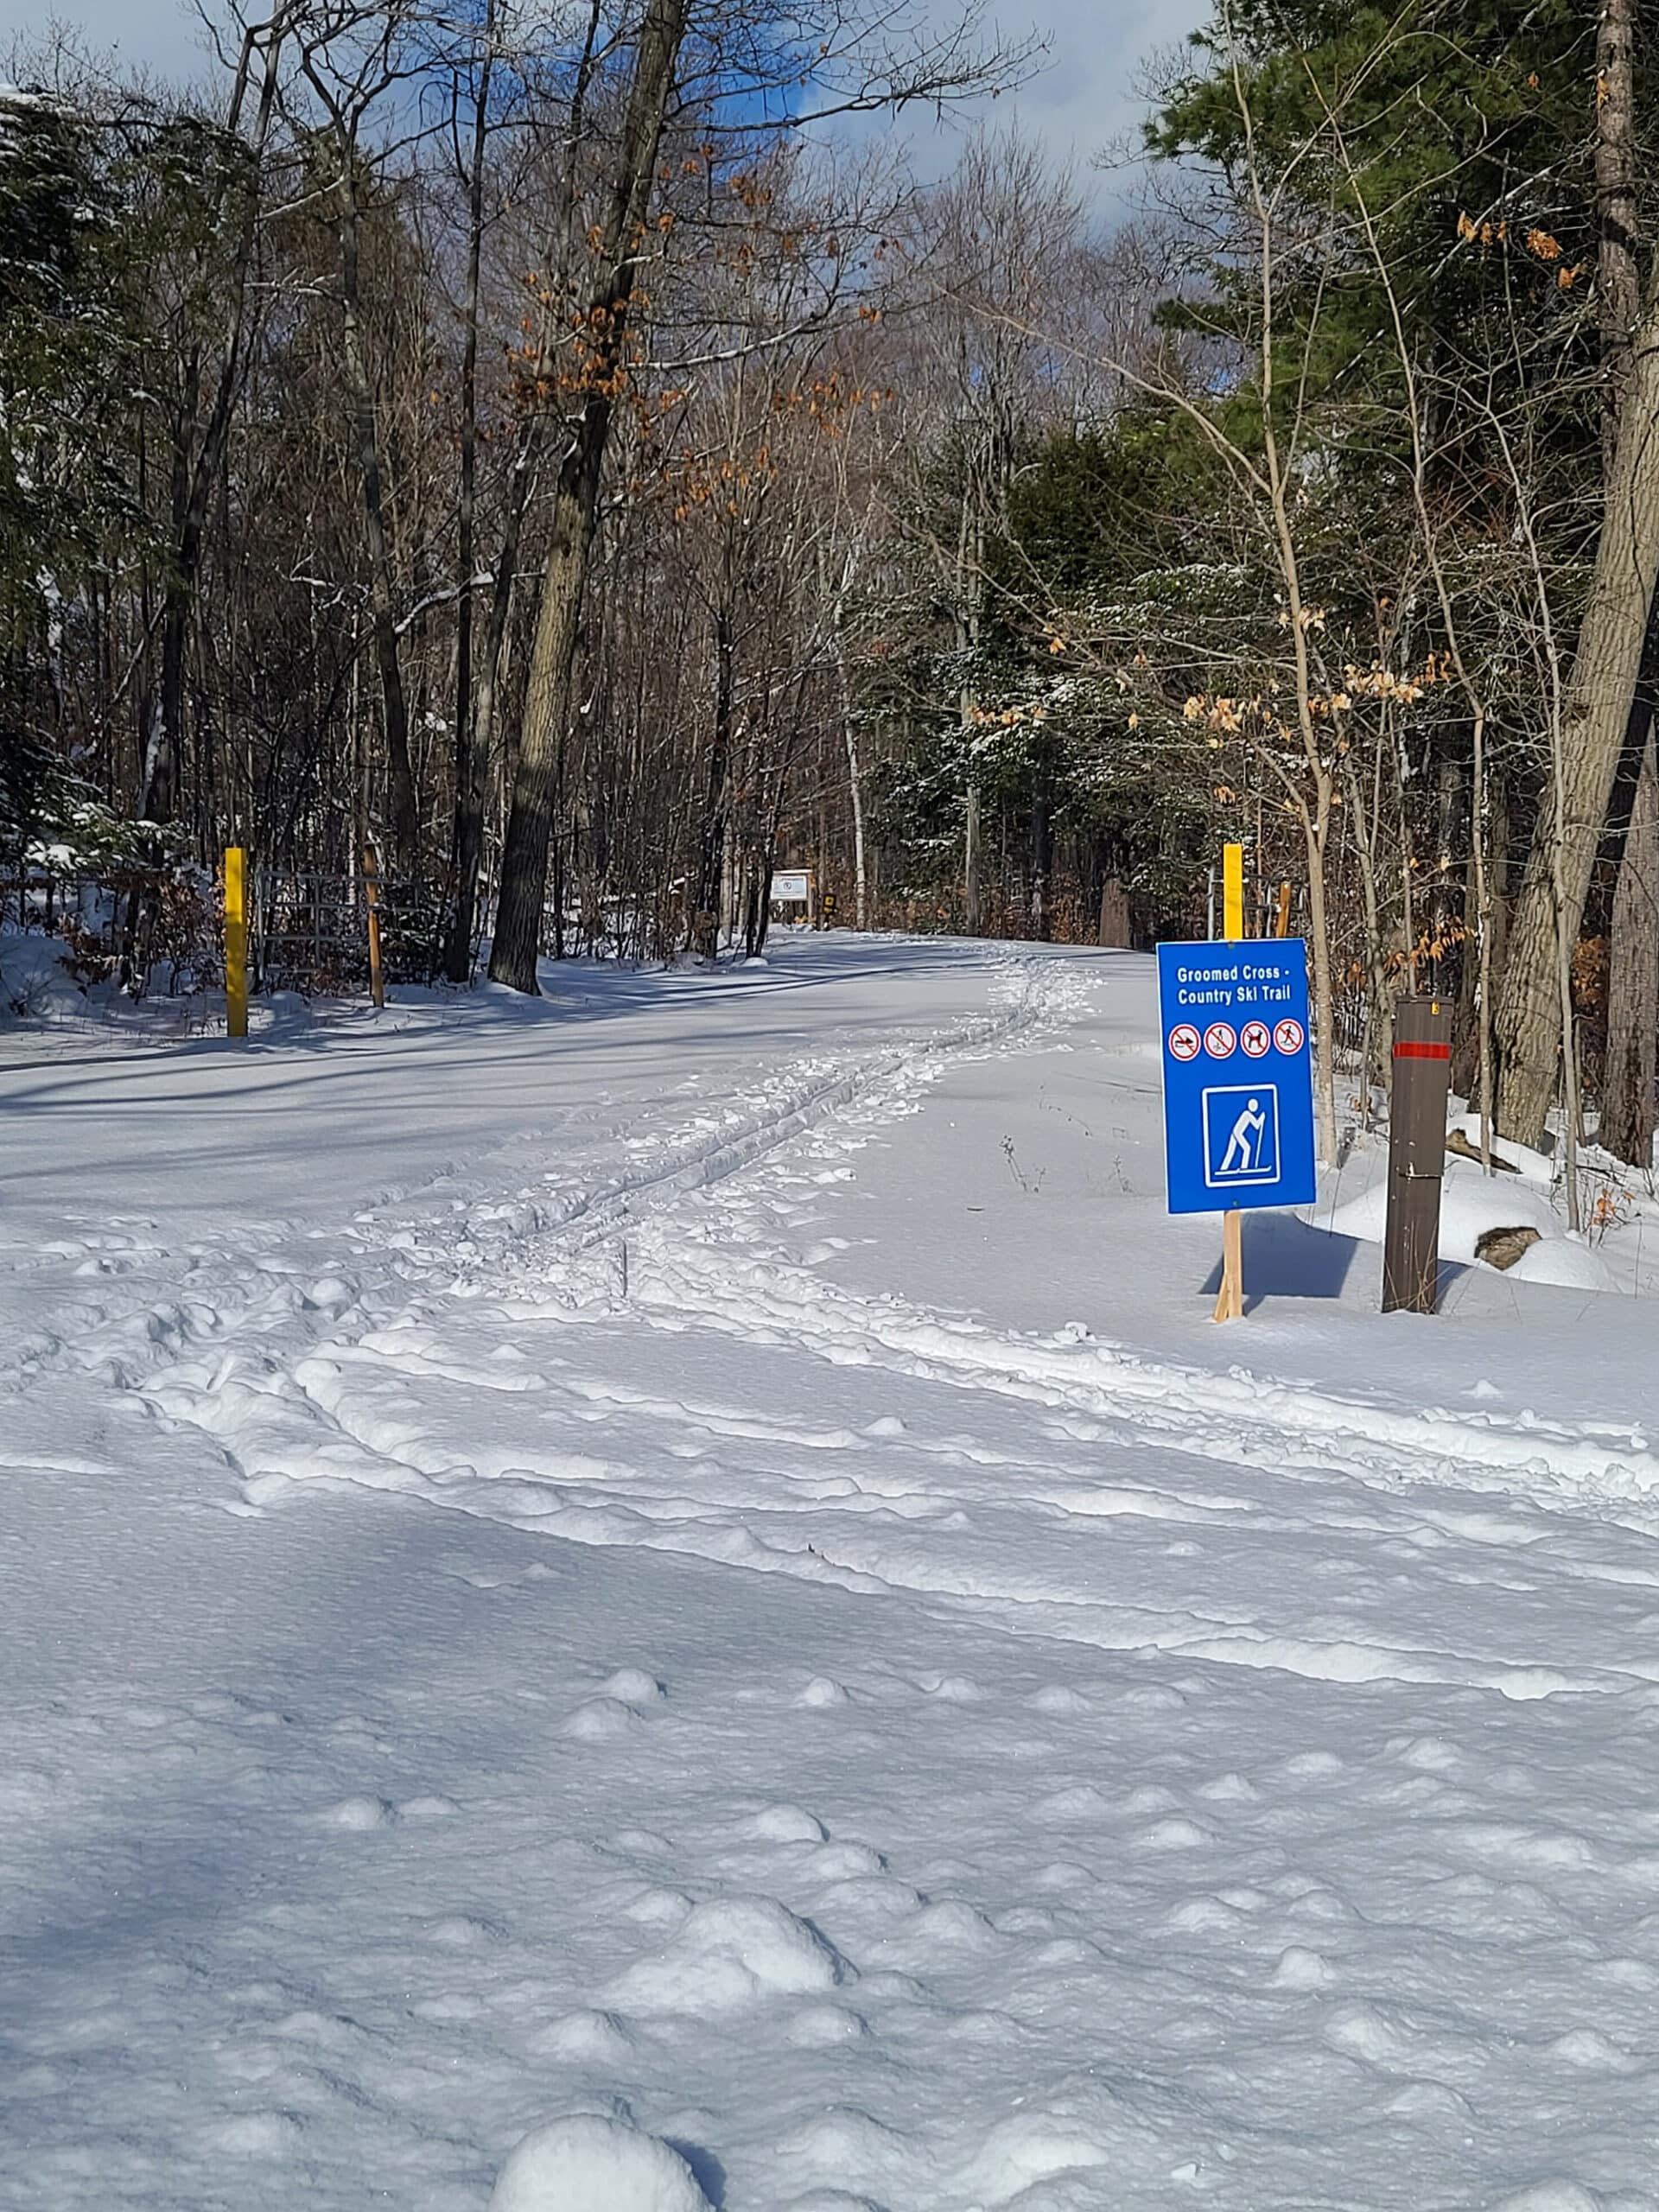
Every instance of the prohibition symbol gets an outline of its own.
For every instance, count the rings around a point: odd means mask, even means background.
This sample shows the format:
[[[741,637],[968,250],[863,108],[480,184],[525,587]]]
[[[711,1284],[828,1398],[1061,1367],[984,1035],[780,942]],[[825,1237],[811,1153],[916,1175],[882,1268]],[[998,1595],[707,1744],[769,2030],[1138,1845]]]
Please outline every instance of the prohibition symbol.
[[[1287,1018],[1277,1023],[1274,1033],[1274,1041],[1281,1052],[1294,1055],[1301,1050],[1305,1040],[1305,1033],[1302,1025],[1294,1019]]]
[[[1269,1049],[1271,1039],[1266,1025],[1258,1020],[1253,1020],[1244,1026],[1240,1037],[1240,1043],[1245,1054],[1255,1059],[1266,1055]]]
[[[1218,1058],[1230,1057],[1235,1051],[1237,1040],[1234,1030],[1226,1022],[1217,1021],[1209,1026],[1205,1033],[1204,1043],[1206,1052],[1211,1057]]]
[[[1200,1038],[1197,1028],[1189,1024],[1180,1024],[1171,1029],[1167,1041],[1169,1052],[1177,1061],[1186,1062],[1195,1058],[1200,1050]]]

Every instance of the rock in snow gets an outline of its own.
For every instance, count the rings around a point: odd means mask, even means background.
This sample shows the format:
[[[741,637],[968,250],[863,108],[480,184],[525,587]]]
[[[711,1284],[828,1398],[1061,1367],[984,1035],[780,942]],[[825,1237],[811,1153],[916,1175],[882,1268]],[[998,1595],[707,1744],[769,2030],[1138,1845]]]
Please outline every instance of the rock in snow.
[[[616,2120],[594,2114],[580,2114],[552,2120],[535,2129],[519,2143],[502,2167],[490,2201],[490,2212],[710,2212],[709,2201],[684,2159],[664,2141]]]

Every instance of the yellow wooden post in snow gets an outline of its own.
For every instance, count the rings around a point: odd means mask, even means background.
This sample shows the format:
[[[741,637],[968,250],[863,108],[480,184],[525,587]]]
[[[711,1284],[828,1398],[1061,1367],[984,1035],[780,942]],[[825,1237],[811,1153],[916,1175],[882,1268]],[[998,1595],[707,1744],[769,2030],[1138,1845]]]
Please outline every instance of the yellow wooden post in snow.
[[[1235,1209],[1224,1211],[1224,1271],[1212,1319],[1218,1322],[1243,1317],[1242,1235],[1242,1214]],[[1230,842],[1224,846],[1224,939],[1236,942],[1243,938],[1243,858],[1242,843]]]
[[[1236,941],[1243,938],[1243,855],[1242,843],[1230,842],[1224,846],[1224,924],[1221,935],[1224,940]]]
[[[385,1002],[383,966],[378,857],[372,842],[364,844],[362,861],[365,893],[372,1000],[377,1009],[384,1008]]]
[[[225,951],[227,1036],[245,1039],[248,1033],[247,931],[245,849],[232,846],[225,854]]]

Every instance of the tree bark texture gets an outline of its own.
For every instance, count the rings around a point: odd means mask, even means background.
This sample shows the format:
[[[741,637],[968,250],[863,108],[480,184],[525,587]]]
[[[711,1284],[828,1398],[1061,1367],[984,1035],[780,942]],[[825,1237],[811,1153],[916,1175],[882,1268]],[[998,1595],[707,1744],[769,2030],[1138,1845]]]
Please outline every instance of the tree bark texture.
[[[587,318],[593,357],[587,392],[559,474],[531,655],[520,747],[502,862],[501,885],[490,971],[493,979],[527,994],[535,994],[558,762],[571,708],[571,686],[581,610],[596,529],[598,495],[618,379],[625,373],[624,343],[664,118],[685,29],[689,0],[651,0],[640,31],[601,256],[607,274]]]
[[[372,645],[380,681],[393,849],[402,868],[413,866],[419,841],[419,820],[409,743],[409,717],[396,628],[396,589],[385,509],[383,463],[374,393],[363,342],[360,303],[360,212],[351,148],[341,148],[338,224],[342,307],[342,361],[353,404],[354,434],[370,569],[370,605]]]
[[[1653,732],[1649,725],[1642,756],[1614,904],[1609,988],[1607,1047],[1599,1135],[1602,1146],[1621,1160],[1643,1167],[1651,1166],[1655,1119],[1656,1059],[1659,1055],[1659,783]]]
[[[173,546],[162,614],[160,720],[146,769],[139,810],[149,820],[168,821],[174,816],[184,741],[185,671],[189,627],[196,601],[210,498],[221,467],[237,399],[245,372],[249,293],[260,213],[258,166],[268,137],[276,94],[279,60],[286,27],[286,12],[279,8],[266,26],[245,31],[225,127],[227,142],[234,140],[240,124],[257,55],[263,50],[264,73],[226,288],[226,309],[223,341],[208,416],[198,435],[197,414],[203,381],[200,350],[194,352],[184,370],[184,394],[175,427],[172,493]]]
[[[487,764],[487,736],[481,748],[476,727],[474,677],[474,590],[478,428],[477,366],[489,99],[494,55],[496,0],[486,0],[467,179],[468,234],[465,330],[461,368],[461,416],[457,517],[457,608],[454,722],[454,902],[443,962],[448,980],[459,983],[471,980],[478,878],[482,853],[485,775]]]
[[[1628,377],[1631,344],[1642,307],[1637,245],[1639,213],[1634,59],[1635,0],[1602,0],[1598,22],[1597,46],[1595,182],[1599,236],[1596,278],[1603,372],[1604,474],[1611,477],[1618,423]]]
[[[1659,572],[1659,302],[1649,302],[1637,328],[1591,594],[1579,639],[1562,717],[1560,773],[1544,790],[1525,874],[1513,908],[1496,1031],[1499,1065],[1498,1118],[1501,1133],[1529,1147],[1540,1144],[1554,1085],[1560,1044],[1560,933],[1576,940],[1640,670],[1649,612]]]

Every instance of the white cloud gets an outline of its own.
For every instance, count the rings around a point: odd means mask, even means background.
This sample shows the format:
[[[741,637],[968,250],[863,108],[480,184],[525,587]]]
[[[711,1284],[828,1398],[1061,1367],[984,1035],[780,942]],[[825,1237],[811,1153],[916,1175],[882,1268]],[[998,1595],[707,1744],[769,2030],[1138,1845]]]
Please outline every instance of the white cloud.
[[[982,120],[1011,125],[1071,170],[1078,193],[1106,211],[1130,198],[1140,172],[1141,126],[1152,108],[1147,89],[1150,64],[1178,49],[1211,12],[1207,0],[1059,0],[1053,4],[1027,17],[1000,9],[995,33],[1010,47],[1036,36],[1046,43],[1027,84],[994,100],[950,111],[942,123],[906,116],[902,127],[923,175],[935,177],[953,167],[964,132]]]
[[[1006,9],[1000,11],[1000,32],[1012,44],[1035,34],[1048,42],[1042,66],[1027,86],[973,111],[1010,122],[1074,169],[1079,187],[1104,206],[1125,197],[1131,180],[1090,167],[1100,155],[1126,139],[1136,143],[1147,104],[1143,87],[1148,56],[1177,45],[1209,12],[1205,0],[1057,0],[1027,18]],[[58,0],[55,19],[77,31],[94,50],[111,51],[121,61],[175,79],[196,81],[211,73],[200,16],[188,0]],[[914,122],[908,131],[924,168],[936,173],[951,165],[965,115],[941,127]]]

